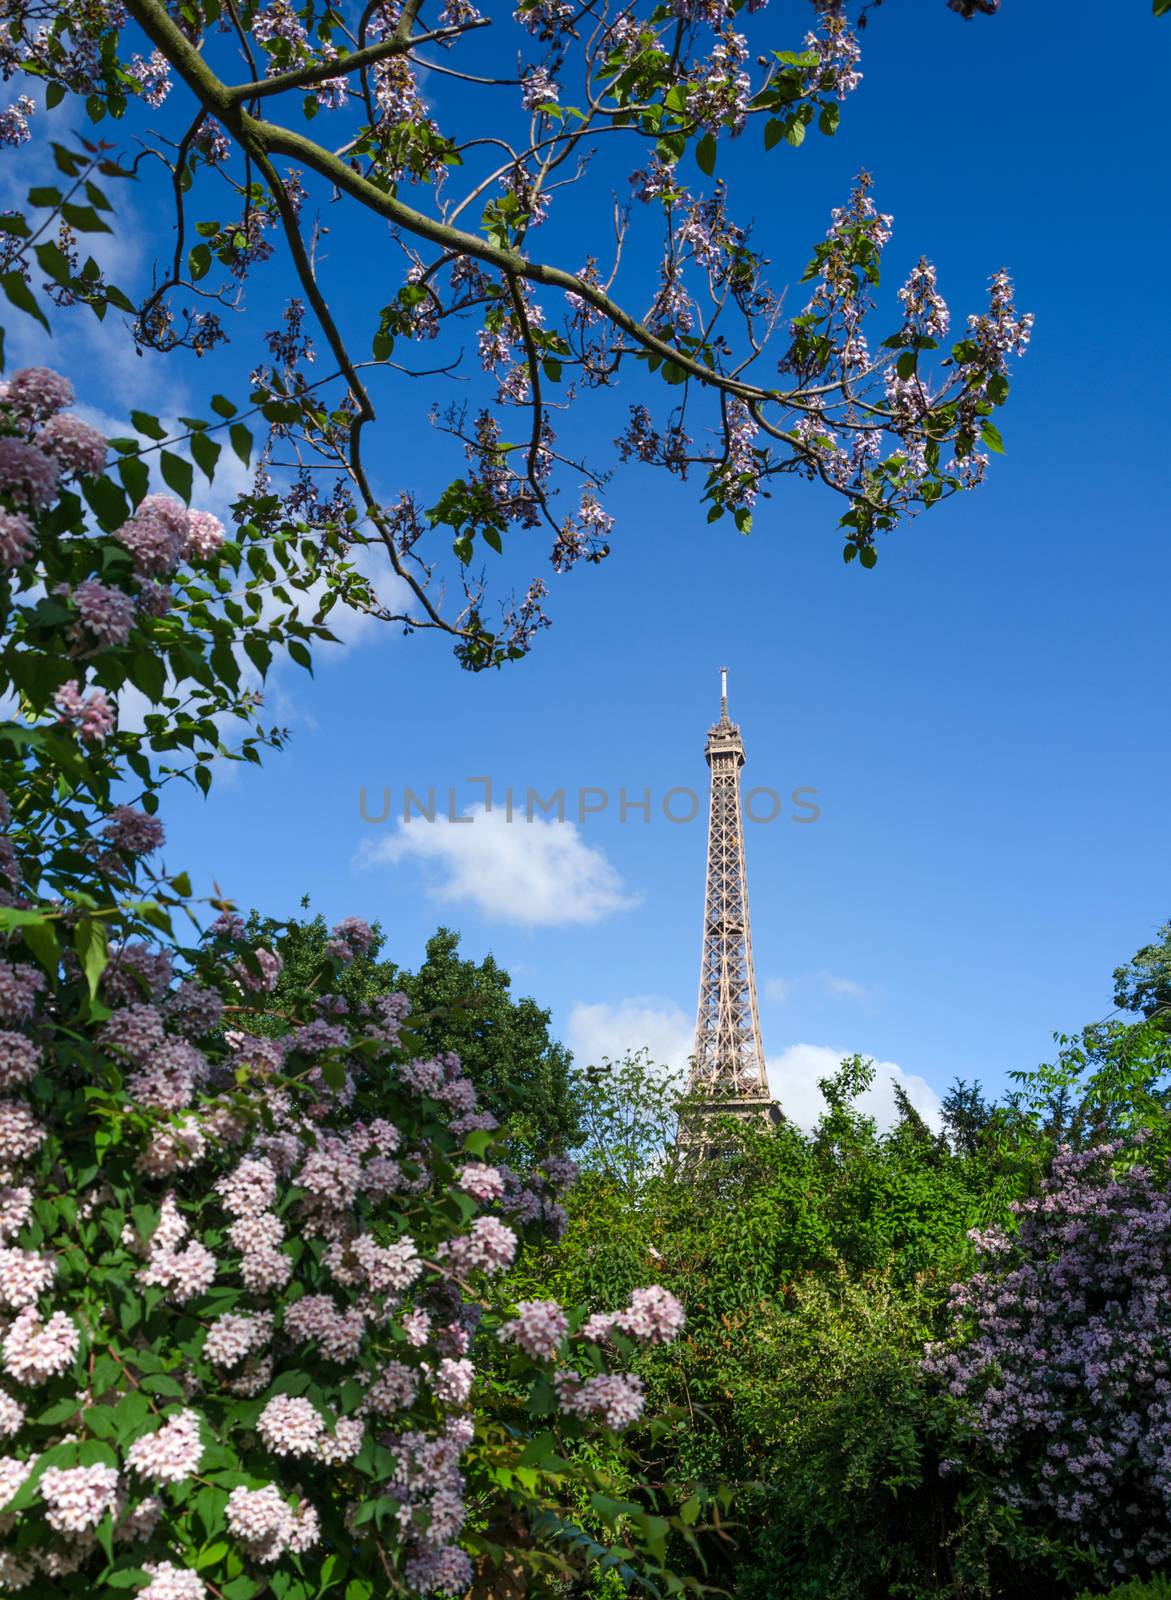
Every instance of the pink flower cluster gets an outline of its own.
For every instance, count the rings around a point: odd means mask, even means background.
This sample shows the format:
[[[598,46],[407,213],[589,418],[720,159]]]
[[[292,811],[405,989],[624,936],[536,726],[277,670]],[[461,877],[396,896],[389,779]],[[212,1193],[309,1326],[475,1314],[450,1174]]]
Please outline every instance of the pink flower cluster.
[[[250,1555],[264,1564],[273,1564],[288,1550],[299,1554],[311,1548],[319,1538],[319,1522],[316,1511],[307,1501],[300,1501],[292,1508],[276,1486],[271,1484],[254,1491],[242,1486],[232,1490],[227,1502],[226,1517],[229,1530]]]
[[[276,1396],[266,1404],[257,1422],[257,1431],[267,1448],[275,1455],[317,1456],[326,1421],[307,1399],[283,1394]]]
[[[87,1467],[65,1468],[48,1467],[41,1473],[38,1488],[46,1507],[46,1522],[57,1531],[69,1535],[85,1533],[96,1527],[103,1517],[115,1509],[120,1477],[114,1467],[98,1465]]]
[[[135,1440],[126,1453],[126,1465],[142,1476],[157,1484],[178,1483],[198,1471],[203,1453],[200,1431],[200,1416],[194,1410],[184,1409],[170,1417],[156,1430]]]
[[[131,855],[146,855],[161,847],[165,839],[163,824],[156,818],[130,805],[118,805],[111,810],[102,829],[102,835],[113,848]]]
[[[73,725],[84,743],[101,745],[115,728],[116,720],[113,706],[104,691],[97,689],[86,695],[82,695],[79,680],[73,679],[64,683],[54,696],[54,704],[59,714],[59,723]]]
[[[69,1370],[77,1355],[80,1343],[79,1332],[71,1318],[62,1311],[53,1312],[44,1322],[34,1306],[26,1306],[17,1315],[8,1328],[0,1345],[4,1369],[16,1381],[36,1386]]]
[[[342,962],[350,962],[359,956],[367,954],[373,946],[375,935],[367,922],[358,917],[348,916],[333,927],[325,947],[327,955]]]
[[[150,1576],[150,1582],[138,1591],[137,1600],[205,1600],[207,1593],[206,1587],[195,1571],[179,1567],[169,1561],[155,1562],[145,1562],[142,1567]]]
[[[526,1300],[517,1303],[517,1318],[501,1327],[498,1337],[504,1342],[513,1342],[536,1360],[549,1360],[556,1354],[560,1342],[568,1332],[568,1319],[556,1301]]]
[[[146,1265],[137,1274],[144,1287],[163,1287],[175,1301],[182,1303],[206,1292],[214,1280],[217,1268],[215,1256],[199,1239],[192,1239],[185,1243],[190,1225],[179,1211],[173,1195],[168,1193],[162,1204],[159,1222],[151,1238]]]
[[[614,1431],[620,1431],[638,1419],[645,1407],[645,1392],[642,1380],[634,1374],[601,1373],[583,1380],[577,1370],[566,1368],[554,1372],[553,1383],[561,1409],[570,1414],[593,1418]]]

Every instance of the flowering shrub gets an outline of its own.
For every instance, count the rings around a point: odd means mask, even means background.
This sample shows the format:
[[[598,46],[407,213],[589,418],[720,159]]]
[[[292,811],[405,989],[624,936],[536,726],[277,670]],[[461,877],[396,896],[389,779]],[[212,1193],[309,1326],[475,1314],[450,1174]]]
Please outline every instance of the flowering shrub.
[[[522,1306],[515,1319],[486,1315],[485,1285],[513,1263],[523,1236],[557,1229],[571,1164],[553,1155],[523,1174],[494,1160],[495,1124],[454,1055],[415,1052],[406,997],[391,991],[353,1002],[341,990],[346,967],[373,937],[358,917],[337,924],[315,980],[272,1016],[272,993],[284,966],[279,948],[253,945],[230,906],[188,947],[172,936],[170,915],[190,902],[187,882],[150,869],[165,834],[156,810],[168,752],[185,745],[203,770],[222,743],[213,714],[253,718],[256,696],[240,688],[234,645],[258,645],[226,576],[243,554],[218,521],[159,493],[128,499],[100,469],[106,441],[65,410],[72,393],[58,374],[35,368],[13,375],[0,394],[0,514],[5,529],[3,683],[19,714],[0,728],[0,932],[0,1589],[83,1596],[98,1586],[135,1591],[146,1600],[246,1600],[264,1593],[299,1600],[336,1586],[351,1600],[382,1592],[462,1594],[494,1547],[478,1530],[495,1500],[554,1542],[571,1538],[555,1490],[576,1469],[559,1451],[590,1430],[623,1428],[643,1410],[642,1385],[622,1367],[635,1344],[673,1338],[683,1317],[671,1295],[649,1288],[608,1318]],[[544,1420],[535,1442],[523,1406],[499,1420],[480,1401],[476,1342],[496,1330],[513,1347],[511,1377]],[[621,1552],[662,1574],[664,1528],[691,1529],[630,1502]],[[120,729],[119,693],[130,683],[161,707],[137,734]],[[263,627],[266,644],[323,630],[291,613]],[[121,798],[132,775],[142,805]],[[469,1483],[481,1515],[467,1524]]]
[[[952,1291],[955,1337],[929,1352],[926,1369],[964,1404],[974,1437],[976,1457],[1002,1501],[1032,1517],[1049,1518],[1080,1550],[1099,1576],[1144,1572],[1171,1556],[1168,1509],[1171,1504],[1171,1203],[1166,1174],[1131,1160],[1142,1134],[1076,1152],[1063,1147],[1037,1197],[1016,1203],[1016,1234],[995,1227],[971,1233],[984,1268]]]

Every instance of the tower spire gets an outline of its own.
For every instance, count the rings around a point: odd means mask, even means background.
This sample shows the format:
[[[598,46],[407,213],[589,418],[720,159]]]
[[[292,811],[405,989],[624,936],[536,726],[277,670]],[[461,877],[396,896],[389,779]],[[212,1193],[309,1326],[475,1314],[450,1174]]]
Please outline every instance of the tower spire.
[[[729,720],[727,705],[727,667],[721,668],[721,717],[706,736],[705,757],[712,774],[700,980],[694,1049],[687,1098],[702,1110],[742,1116],[779,1118],[780,1114],[770,1095],[759,1020],[752,950],[740,793],[740,771],[746,760],[740,728]]]

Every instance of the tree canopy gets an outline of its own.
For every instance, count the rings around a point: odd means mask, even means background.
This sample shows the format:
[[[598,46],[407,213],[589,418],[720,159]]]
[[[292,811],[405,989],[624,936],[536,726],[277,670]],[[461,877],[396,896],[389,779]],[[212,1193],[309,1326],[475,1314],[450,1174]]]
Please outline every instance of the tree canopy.
[[[350,590],[369,614],[450,634],[463,664],[477,669],[524,653],[547,620],[539,572],[488,610],[483,563],[541,538],[555,572],[606,557],[614,521],[604,491],[616,460],[631,460],[696,482],[709,517],[747,531],[772,483],[789,475],[818,481],[841,503],[842,554],[868,568],[898,520],[978,484],[1002,440],[993,416],[1009,395],[1009,360],[1026,349],[1033,319],[1016,308],[1009,275],[989,260],[990,300],[956,327],[926,256],[884,307],[878,301],[882,254],[893,224],[862,171],[849,194],[827,198],[828,229],[807,260],[786,265],[804,303],[788,302],[746,217],[734,170],[744,140],[760,141],[778,164],[811,136],[832,136],[860,75],[858,38],[838,0],[816,4],[808,25],[778,39],[770,16],[746,0],[595,6],[592,0],[527,0],[496,18],[461,0],[430,11],[423,0],[373,0],[355,9],[287,1],[151,0],[16,0],[6,27],[6,71],[43,90],[47,119],[76,104],[106,141],[62,155],[63,188],[38,187],[6,228],[3,287],[20,307],[36,310],[35,273],[45,273],[50,298],[114,314],[139,348],[203,353],[223,345],[247,294],[286,302],[240,365],[252,388],[194,427],[191,447],[206,460],[248,411],[270,424],[262,478],[268,519],[376,546],[394,579]],[[102,175],[147,183],[168,214],[150,290],[130,295],[81,254],[80,238],[111,226]],[[388,429],[418,373],[445,394],[432,415],[461,468],[433,498],[409,480],[385,492]],[[329,259],[324,235],[344,230],[345,245],[378,266],[357,280]],[[9,143],[27,138],[35,101],[25,95],[3,125]],[[622,379],[629,391],[620,416],[608,396]]]

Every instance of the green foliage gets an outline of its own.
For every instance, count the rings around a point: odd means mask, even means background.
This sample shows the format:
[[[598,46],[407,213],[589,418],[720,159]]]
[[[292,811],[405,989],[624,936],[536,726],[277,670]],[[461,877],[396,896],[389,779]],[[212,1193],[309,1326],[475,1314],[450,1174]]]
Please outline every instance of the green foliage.
[[[1142,1012],[1148,1019],[1157,1021],[1165,1029],[1171,1032],[1171,922],[1167,922],[1157,931],[1157,940],[1141,948],[1127,964],[1114,971],[1114,1001],[1120,1009]]]
[[[1077,1600],[1171,1600],[1171,1579],[1156,1575],[1149,1580],[1132,1579],[1103,1593],[1099,1592],[1093,1593],[1087,1590],[1078,1595]]]
[[[582,1074],[583,1174],[571,1198],[568,1231],[560,1246],[529,1254],[503,1286],[512,1298],[547,1295],[613,1307],[650,1274],[680,1297],[689,1318],[683,1340],[640,1357],[639,1367],[658,1410],[680,1418],[661,1439],[642,1446],[666,1477],[737,1484],[730,1540],[709,1535],[702,1546],[722,1584],[740,1600],[951,1600],[993,1597],[1068,1600],[1093,1563],[1083,1542],[1004,1502],[974,1462],[968,1419],[923,1371],[924,1349],[949,1329],[949,1288],[974,1269],[968,1229],[1013,1226],[1012,1203],[1035,1192],[1058,1140],[1092,1142],[1107,1130],[1146,1127],[1151,1151],[1166,1144],[1166,1035],[1145,1022],[1094,1027],[1062,1043],[1057,1062],[1023,1075],[1006,1102],[990,1105],[977,1085],[954,1085],[943,1106],[945,1134],[936,1134],[902,1096],[895,1125],[883,1133],[858,1109],[858,1096],[873,1082],[873,1065],[851,1057],[821,1087],[828,1107],[815,1129],[735,1127],[701,1160],[674,1146],[677,1086],[637,1056]]]

